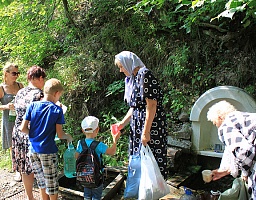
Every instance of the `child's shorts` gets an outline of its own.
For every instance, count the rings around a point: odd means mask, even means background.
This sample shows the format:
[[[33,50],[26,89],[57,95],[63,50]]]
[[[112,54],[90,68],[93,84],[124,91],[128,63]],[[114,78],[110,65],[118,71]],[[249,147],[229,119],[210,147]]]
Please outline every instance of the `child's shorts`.
[[[58,182],[58,157],[56,153],[50,154],[45,154],[31,153],[30,156],[33,171],[34,171],[35,176],[39,188],[46,188],[46,193],[49,195],[53,195],[58,193],[58,189],[59,185]]]

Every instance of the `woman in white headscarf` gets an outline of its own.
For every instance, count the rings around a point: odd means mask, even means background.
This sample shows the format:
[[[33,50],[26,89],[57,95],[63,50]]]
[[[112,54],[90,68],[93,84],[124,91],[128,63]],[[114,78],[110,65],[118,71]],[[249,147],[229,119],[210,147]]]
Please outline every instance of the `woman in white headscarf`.
[[[163,94],[157,79],[153,76],[152,72],[148,69],[137,55],[129,51],[123,51],[115,56],[115,64],[119,69],[122,72],[126,75],[125,82],[125,90],[124,99],[130,107],[126,115],[119,124],[119,130],[123,129],[126,125],[130,123],[130,138],[129,151],[130,155],[139,154],[141,143],[145,146],[148,144],[152,151],[155,157],[161,172],[165,179],[167,176],[167,147],[166,116],[162,106]]]

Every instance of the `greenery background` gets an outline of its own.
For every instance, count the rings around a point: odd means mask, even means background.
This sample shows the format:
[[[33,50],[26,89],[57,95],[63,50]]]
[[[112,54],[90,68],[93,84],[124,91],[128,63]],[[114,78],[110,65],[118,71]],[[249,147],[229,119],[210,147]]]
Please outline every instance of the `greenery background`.
[[[114,65],[114,55],[124,50],[130,50],[137,54],[142,60],[154,73],[161,83],[164,93],[164,104],[168,119],[168,125],[169,133],[175,131],[175,124],[180,123],[177,116],[182,112],[189,112],[198,97],[212,87],[223,85],[232,85],[244,89],[255,98],[255,45],[256,41],[255,22],[256,0],[182,0],[143,0],[139,2],[132,0],[57,0],[15,0],[2,0],[0,4],[0,62],[2,66],[8,61],[15,62],[19,65],[21,73],[19,80],[26,85],[26,70],[33,65],[38,65],[46,69],[48,78],[54,77],[60,79],[65,87],[65,92],[61,100],[67,107],[65,131],[73,135],[75,139],[74,144],[83,136],[80,129],[80,122],[87,115],[94,115],[100,118],[100,133],[98,138],[111,145],[110,124],[121,119],[129,108],[123,103],[124,77]],[[121,166],[127,163],[128,138],[127,133],[128,126],[119,142],[117,153],[114,157],[105,157],[105,162],[112,166]],[[62,156],[67,146],[65,141],[58,141],[61,168],[63,163]],[[2,154],[1,160],[6,160],[0,166],[11,166],[7,154]]]

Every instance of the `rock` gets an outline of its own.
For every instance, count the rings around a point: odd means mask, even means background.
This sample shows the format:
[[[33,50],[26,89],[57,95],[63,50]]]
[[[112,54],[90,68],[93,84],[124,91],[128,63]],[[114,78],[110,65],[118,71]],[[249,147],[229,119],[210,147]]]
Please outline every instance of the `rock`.
[[[171,135],[174,135],[174,138],[179,139],[183,139],[190,140],[191,136],[191,133],[185,132],[184,132],[178,131],[180,132],[175,132]]]
[[[186,112],[182,112],[178,117],[179,120],[183,122],[188,122],[189,120],[189,116]]]
[[[179,147],[185,149],[190,149],[192,144],[191,141],[185,140],[180,140],[176,139],[171,136],[167,136],[168,142],[167,142],[169,146]]]

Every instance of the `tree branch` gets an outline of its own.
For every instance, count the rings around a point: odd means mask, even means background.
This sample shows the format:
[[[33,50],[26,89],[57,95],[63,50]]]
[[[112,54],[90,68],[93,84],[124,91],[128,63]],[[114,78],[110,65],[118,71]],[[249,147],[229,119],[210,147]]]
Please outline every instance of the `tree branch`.
[[[69,20],[69,21],[73,26],[77,28],[77,27],[74,21],[71,16],[68,7],[69,9],[68,2],[67,0],[62,0],[63,3],[66,16]]]
[[[199,23],[199,26],[203,27],[212,28],[218,30],[220,32],[228,32],[228,30],[220,28],[221,27],[212,24],[204,23]]]

